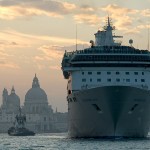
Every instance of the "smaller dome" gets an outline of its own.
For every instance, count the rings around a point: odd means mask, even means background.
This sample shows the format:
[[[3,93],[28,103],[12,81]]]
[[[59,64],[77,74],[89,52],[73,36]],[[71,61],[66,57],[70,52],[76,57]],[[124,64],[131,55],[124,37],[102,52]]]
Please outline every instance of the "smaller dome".
[[[11,91],[11,93],[8,97],[8,103],[11,104],[18,106],[20,106],[20,99],[18,95],[16,95],[14,88],[14,86]]]
[[[14,112],[17,113],[20,106],[20,99],[18,95],[16,95],[14,88],[14,86],[11,91],[11,93],[12,94],[8,95],[7,104],[7,111],[12,112],[10,113]]]

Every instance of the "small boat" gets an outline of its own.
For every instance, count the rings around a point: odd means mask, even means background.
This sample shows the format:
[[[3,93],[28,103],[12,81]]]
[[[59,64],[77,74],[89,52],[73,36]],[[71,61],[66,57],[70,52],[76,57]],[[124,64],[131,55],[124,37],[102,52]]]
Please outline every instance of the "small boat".
[[[9,128],[8,131],[8,135],[13,136],[33,136],[36,134],[34,132],[29,130],[26,128],[25,129],[26,116],[21,113],[21,109],[19,109],[19,113],[20,114],[16,115],[15,119],[14,126]]]

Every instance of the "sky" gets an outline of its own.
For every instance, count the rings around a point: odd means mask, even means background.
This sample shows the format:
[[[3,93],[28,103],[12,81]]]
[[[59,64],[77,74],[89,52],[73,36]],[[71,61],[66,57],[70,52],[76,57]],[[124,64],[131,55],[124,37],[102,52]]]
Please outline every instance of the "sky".
[[[67,85],[67,80],[64,79],[61,69],[61,62],[65,50],[70,51],[75,50],[76,38],[76,27],[78,32],[77,36],[78,50],[90,46],[89,41],[95,39],[93,34],[102,29],[102,27],[106,24],[106,20],[109,15],[112,20],[113,26],[116,26],[115,35],[123,35],[122,45],[129,45],[129,39],[133,39],[133,47],[141,49],[148,49],[148,28],[150,28],[150,0],[91,0],[26,0],[0,0],[0,95],[5,87],[8,91],[10,93],[12,86],[14,86],[17,94],[20,98],[22,106],[24,103],[25,95],[32,85],[32,81],[36,73],[40,83],[41,88],[44,89],[47,94],[49,103],[55,111],[56,107],[59,112],[67,112],[67,104],[66,97],[67,93],[66,89]],[[1,95],[0,104],[2,101],[2,97]]]

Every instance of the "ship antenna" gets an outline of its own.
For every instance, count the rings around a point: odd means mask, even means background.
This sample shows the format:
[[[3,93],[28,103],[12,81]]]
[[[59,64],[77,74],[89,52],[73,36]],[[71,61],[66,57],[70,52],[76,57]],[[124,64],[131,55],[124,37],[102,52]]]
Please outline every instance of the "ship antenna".
[[[110,19],[108,14],[108,26],[110,26]]]
[[[149,24],[148,26],[148,51],[149,49]]]
[[[76,25],[76,51],[77,49],[77,23]]]

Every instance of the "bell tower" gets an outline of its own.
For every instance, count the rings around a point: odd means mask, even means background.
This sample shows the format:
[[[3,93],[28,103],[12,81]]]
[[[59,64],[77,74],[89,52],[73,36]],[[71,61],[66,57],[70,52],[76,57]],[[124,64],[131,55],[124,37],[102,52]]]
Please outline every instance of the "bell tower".
[[[4,88],[2,96],[2,107],[5,108],[7,107],[8,96],[8,92],[6,88]]]

